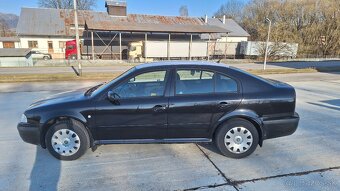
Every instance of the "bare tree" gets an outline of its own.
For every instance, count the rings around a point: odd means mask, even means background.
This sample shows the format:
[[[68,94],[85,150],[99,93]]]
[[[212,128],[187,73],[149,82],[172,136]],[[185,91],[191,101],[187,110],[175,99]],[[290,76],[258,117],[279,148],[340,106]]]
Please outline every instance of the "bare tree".
[[[61,9],[73,9],[73,0],[39,0],[38,3],[40,7],[52,8]],[[77,0],[78,2],[78,9],[83,10],[90,10],[96,5],[96,1],[94,0]]]
[[[261,41],[265,41],[267,33],[268,26],[265,22],[266,16],[272,20],[271,42],[282,42],[299,43],[299,54],[328,55],[340,55],[340,0],[301,0],[297,1],[267,0],[250,0],[250,1],[241,12],[242,16],[240,23],[251,35],[250,40]]]
[[[180,16],[188,17],[189,15],[188,9],[187,6],[183,5],[182,5],[179,10]]]
[[[0,19],[0,37],[5,36],[7,36],[9,32],[9,29],[4,19]]]
[[[216,17],[222,17],[224,14],[228,18],[234,19],[235,21],[240,22],[242,21],[243,14],[243,10],[245,6],[245,3],[242,1],[228,0],[227,3],[223,4],[214,15]]]

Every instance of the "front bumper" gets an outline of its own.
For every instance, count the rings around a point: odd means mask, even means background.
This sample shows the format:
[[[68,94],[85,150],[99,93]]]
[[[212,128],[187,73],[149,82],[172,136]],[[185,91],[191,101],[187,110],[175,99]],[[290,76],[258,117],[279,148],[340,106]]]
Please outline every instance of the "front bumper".
[[[33,124],[25,123],[19,123],[17,126],[17,127],[19,134],[23,141],[25,141],[25,142],[37,145],[40,145],[40,131],[38,126]]]
[[[287,136],[293,134],[296,130],[298,126],[299,120],[300,119],[298,113],[295,113],[293,116],[281,118],[274,119],[268,120],[263,121],[265,132],[265,139],[269,139],[278,137]]]

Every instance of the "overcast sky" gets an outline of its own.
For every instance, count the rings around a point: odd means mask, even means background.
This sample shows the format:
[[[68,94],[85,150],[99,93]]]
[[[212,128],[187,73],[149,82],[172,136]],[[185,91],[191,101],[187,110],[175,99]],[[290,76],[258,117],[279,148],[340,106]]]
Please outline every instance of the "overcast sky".
[[[226,2],[228,0],[173,0],[169,1],[161,0],[127,0],[128,6],[128,13],[146,14],[167,15],[179,15],[179,9],[181,5],[186,5],[189,10],[189,16],[203,16],[207,13],[210,17],[216,12],[220,5]],[[38,7],[37,0],[0,0],[0,12],[7,13],[13,13],[19,15],[21,7]],[[97,4],[94,10],[101,11],[105,11],[105,7],[104,4],[105,0],[97,0]]]

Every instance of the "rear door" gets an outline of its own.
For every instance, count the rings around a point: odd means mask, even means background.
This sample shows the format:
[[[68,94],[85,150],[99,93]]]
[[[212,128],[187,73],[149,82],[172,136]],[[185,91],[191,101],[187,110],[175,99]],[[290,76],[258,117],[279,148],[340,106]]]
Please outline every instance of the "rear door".
[[[173,95],[169,100],[168,121],[168,138],[202,138],[207,137],[211,123],[211,121],[215,104],[213,72],[205,70],[201,70],[196,68],[188,69],[178,69],[174,72]]]
[[[168,138],[210,138],[212,127],[217,120],[227,113],[233,111],[238,106],[241,101],[240,85],[235,79],[210,70],[200,69],[178,69],[174,72],[173,95],[169,100],[168,121]]]

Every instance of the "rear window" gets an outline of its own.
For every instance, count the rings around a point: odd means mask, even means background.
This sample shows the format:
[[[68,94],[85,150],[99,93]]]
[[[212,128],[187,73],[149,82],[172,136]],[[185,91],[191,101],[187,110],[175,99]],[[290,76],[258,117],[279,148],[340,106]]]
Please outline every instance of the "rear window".
[[[238,92],[238,88],[237,83],[234,79],[228,77],[217,73],[215,76],[216,76],[215,87],[215,92],[218,93],[234,93]]]

